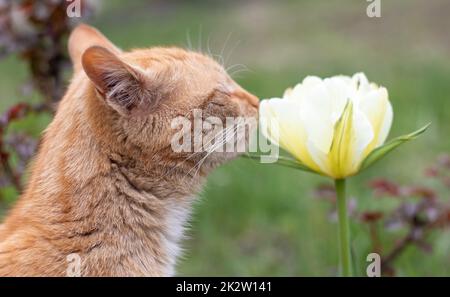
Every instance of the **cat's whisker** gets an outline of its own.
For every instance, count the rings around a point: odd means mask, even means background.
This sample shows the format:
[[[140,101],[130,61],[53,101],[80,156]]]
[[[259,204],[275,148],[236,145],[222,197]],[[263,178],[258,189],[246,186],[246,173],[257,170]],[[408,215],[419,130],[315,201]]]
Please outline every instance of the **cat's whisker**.
[[[198,164],[199,164],[195,173],[194,174],[195,177],[198,173],[201,167],[209,156],[216,151],[217,148],[224,145],[234,138],[238,132],[240,130],[238,130],[240,126],[238,125],[239,126],[234,126],[229,129],[229,130],[234,129],[233,134],[232,134],[227,138],[213,147],[214,148],[210,150],[205,157],[202,158]]]
[[[245,121],[242,121],[231,127],[227,127],[226,129],[222,131],[225,136],[228,135],[231,130],[233,130],[233,133],[221,141],[214,145],[211,149],[207,151],[207,154],[187,173],[189,174],[192,170],[196,168],[196,171],[193,176],[197,175],[201,167],[209,156],[216,151],[217,148],[226,144],[230,141],[236,136],[239,131],[240,128],[246,124]]]
[[[222,140],[213,146],[212,149],[208,150],[206,155],[200,160],[188,171],[187,175],[188,175],[193,171],[191,170],[197,169],[193,176],[196,176],[201,167],[206,160],[215,150],[221,146],[223,146],[228,140],[224,140],[222,136]],[[228,131],[232,129],[231,127],[227,128],[216,134],[216,137],[218,134],[227,135],[228,133]]]
[[[163,179],[170,174],[174,172],[173,171],[180,167],[186,162],[190,160],[190,159],[199,155],[205,152],[196,152],[194,153],[188,157],[181,161],[176,165],[171,168],[167,173],[160,177],[160,179]]]
[[[178,164],[172,168],[163,176],[161,177],[163,178],[174,171],[176,169],[189,160],[199,155],[200,154],[205,153],[205,151],[202,151],[198,152],[194,152],[194,153],[183,160]],[[221,130],[205,145],[207,145],[211,144],[211,142],[215,140],[219,135],[219,134],[223,133],[224,130]],[[184,116],[186,116],[191,112],[189,112]]]

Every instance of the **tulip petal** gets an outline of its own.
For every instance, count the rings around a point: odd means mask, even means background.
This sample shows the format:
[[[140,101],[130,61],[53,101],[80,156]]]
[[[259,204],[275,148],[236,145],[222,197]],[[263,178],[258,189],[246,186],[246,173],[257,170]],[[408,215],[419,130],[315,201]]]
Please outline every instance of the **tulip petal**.
[[[354,108],[353,101],[349,100],[341,117],[336,124],[334,130],[334,136],[333,141],[328,158],[329,165],[332,176],[336,178],[343,178],[352,175],[357,172],[359,166],[362,160],[364,150],[373,138],[373,132],[370,123],[362,112]]]
[[[313,89],[314,87],[319,86],[322,84],[322,79],[316,76],[307,76],[303,81],[303,82],[298,84],[292,89],[288,89],[286,93],[284,94],[288,96],[283,98],[287,98],[302,101],[306,99],[307,101],[307,97],[306,94],[308,94],[309,90]]]
[[[329,152],[333,137],[333,124],[331,115],[332,113],[332,101],[326,88],[321,84],[311,89],[308,89],[304,95],[305,99],[301,101],[301,105],[300,116],[305,130],[309,141],[313,143],[316,148],[326,154]]]
[[[360,73],[356,73],[352,78],[352,81],[354,85],[355,89],[360,91],[365,92],[369,91],[371,87],[367,78],[365,74],[361,72]]]
[[[349,99],[340,119],[337,122],[334,128],[334,135],[332,144],[330,150],[329,156],[328,156],[332,174],[333,177],[338,178],[344,177],[349,170],[349,166],[352,162],[351,158],[354,152],[354,145],[355,137],[353,137],[353,104]]]
[[[335,76],[337,77],[328,78],[324,80],[324,82],[327,88],[329,95],[331,99],[331,120],[333,127],[340,117],[341,117],[348,100],[351,96],[351,90],[349,87],[349,78],[344,76]]]
[[[328,157],[328,155],[324,153],[315,146],[313,142],[309,141],[307,143],[307,148],[310,155],[315,164],[320,168],[320,172],[328,176],[333,176],[333,174],[330,167],[330,163]]]
[[[352,160],[350,174],[356,173],[365,156],[365,152],[368,147],[375,137],[373,129],[371,124],[366,115],[358,109],[355,108],[353,118],[353,131],[355,139],[354,146],[355,144],[354,152]]]
[[[364,153],[364,156],[366,156],[374,149],[378,147],[384,143],[389,133],[392,124],[393,118],[393,112],[392,107],[388,99],[388,94],[386,88],[382,88],[370,91],[363,100],[359,100],[359,107],[364,114],[366,115],[370,122],[374,133],[374,137],[371,143],[369,144]]]
[[[295,100],[281,99],[276,98],[269,100],[262,100],[260,107],[260,121],[263,135],[269,139],[272,142],[280,146],[289,152],[301,162],[316,171],[320,171],[319,167],[314,163],[306,147],[306,135],[301,123],[299,111],[300,109],[299,102]]]
[[[384,115],[385,116],[381,119],[382,123],[380,126],[381,127],[378,132],[378,136],[376,139],[376,144],[375,148],[383,144],[386,140],[390,131],[393,120],[393,109],[391,104],[388,99],[387,89],[382,88],[381,90],[383,94],[382,96],[385,106],[386,104],[386,109]]]

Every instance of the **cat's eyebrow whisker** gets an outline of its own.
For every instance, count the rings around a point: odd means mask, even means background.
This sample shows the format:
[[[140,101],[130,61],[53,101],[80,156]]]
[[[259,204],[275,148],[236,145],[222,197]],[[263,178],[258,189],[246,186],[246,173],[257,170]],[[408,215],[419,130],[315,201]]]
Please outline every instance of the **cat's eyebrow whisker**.
[[[207,48],[208,56],[213,57],[213,55],[211,51],[210,44],[210,39],[211,35],[209,33],[207,41]]]
[[[223,57],[218,54],[212,54],[213,59],[219,63],[223,68],[224,65],[224,61]]]
[[[236,75],[234,74],[239,73],[245,71],[246,71],[250,72],[251,70],[244,64],[234,64],[226,69],[226,72],[231,76]],[[234,69],[233,70],[233,71],[230,70]]]
[[[192,42],[190,34],[190,30],[188,28],[186,31],[186,38],[187,46],[189,50],[192,50]]]
[[[234,78],[239,76],[236,76],[236,74],[239,74],[245,72],[253,72],[249,69],[239,69],[229,74],[230,76]]]
[[[201,53],[203,53],[202,46],[203,42],[202,41],[202,34],[203,29],[202,25],[199,25],[199,32],[198,37],[199,35],[197,42],[197,51]]]
[[[225,61],[223,57],[224,57],[224,52],[226,48],[227,44],[229,41],[231,37],[232,33],[232,31],[230,31],[227,36],[225,40],[224,45],[222,47],[222,51],[221,49],[220,55],[222,58],[222,66],[225,67]]]
[[[232,54],[234,51],[238,46],[241,42],[241,40],[238,40],[236,43],[231,49],[228,53],[225,59],[225,65],[228,64],[230,57],[231,59]]]
[[[226,71],[227,72],[228,72],[237,67],[243,67],[241,66],[247,67],[243,64],[236,63],[238,64],[234,64],[230,66],[225,69]]]

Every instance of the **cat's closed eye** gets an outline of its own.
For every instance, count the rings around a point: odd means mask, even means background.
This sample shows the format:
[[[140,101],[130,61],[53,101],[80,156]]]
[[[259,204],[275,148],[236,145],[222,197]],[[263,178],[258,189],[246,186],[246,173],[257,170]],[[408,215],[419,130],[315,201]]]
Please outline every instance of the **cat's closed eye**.
[[[210,101],[209,104],[212,105],[223,107],[225,106],[225,103],[221,102],[214,101]]]
[[[225,107],[227,102],[230,98],[231,95],[227,92],[220,89],[215,89],[208,98],[207,105],[210,108]]]

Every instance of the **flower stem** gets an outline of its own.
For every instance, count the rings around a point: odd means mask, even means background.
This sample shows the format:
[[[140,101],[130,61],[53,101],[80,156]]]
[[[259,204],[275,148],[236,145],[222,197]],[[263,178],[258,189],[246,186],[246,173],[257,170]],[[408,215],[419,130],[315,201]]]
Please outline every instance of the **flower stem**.
[[[349,224],[347,212],[346,191],[346,179],[339,179],[335,180],[335,184],[337,197],[337,202],[339,225],[339,231],[340,253],[341,272],[342,276],[348,277],[352,276],[352,268],[350,246],[350,239]]]

